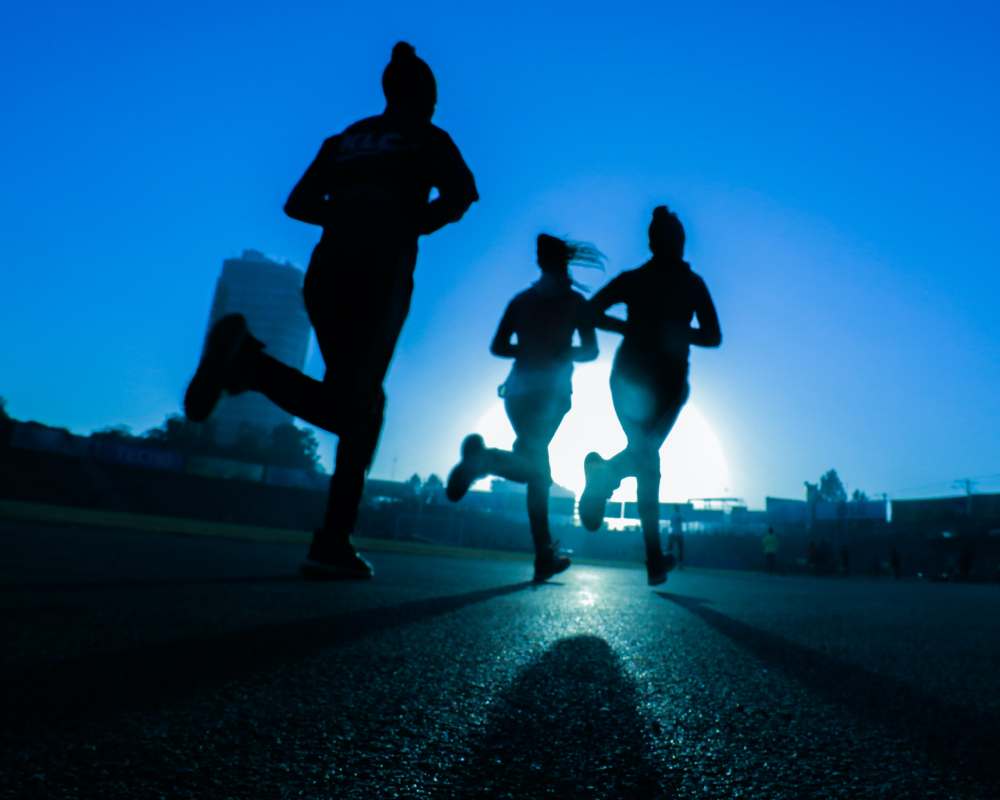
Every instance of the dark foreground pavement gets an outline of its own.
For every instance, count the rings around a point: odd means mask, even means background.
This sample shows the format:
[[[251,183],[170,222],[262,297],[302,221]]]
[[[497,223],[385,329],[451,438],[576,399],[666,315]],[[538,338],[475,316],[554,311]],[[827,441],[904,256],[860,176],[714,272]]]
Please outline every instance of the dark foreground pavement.
[[[804,579],[689,571],[674,575],[664,591],[649,590],[640,571],[577,566],[556,582],[532,588],[529,563],[373,553],[378,578],[368,584],[311,584],[295,576],[302,547],[78,528],[0,523],[0,604],[2,608],[0,791],[4,797],[198,798],[567,797],[796,798],[1000,797],[1000,591],[998,587]]]

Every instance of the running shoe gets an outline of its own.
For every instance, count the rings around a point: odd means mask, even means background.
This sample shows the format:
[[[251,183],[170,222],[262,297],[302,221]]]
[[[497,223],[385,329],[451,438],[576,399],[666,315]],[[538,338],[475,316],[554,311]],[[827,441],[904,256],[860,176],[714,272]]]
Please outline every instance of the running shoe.
[[[218,320],[213,326],[206,339],[197,370],[187,388],[184,399],[184,412],[188,419],[200,423],[210,416],[223,393],[231,387],[237,389],[235,378],[237,364],[248,343],[257,341],[250,336],[245,317],[241,314],[229,314]]]
[[[674,569],[676,562],[674,556],[671,554],[664,555],[661,553],[647,557],[647,581],[648,585],[653,586],[661,585],[667,581],[667,576],[670,571]]]
[[[466,494],[473,483],[485,475],[485,444],[483,438],[478,434],[471,434],[463,440],[461,447],[461,460],[449,473],[446,488],[446,495],[450,501],[457,502]]]
[[[558,543],[554,543],[537,555],[535,560],[533,581],[537,583],[545,582],[550,578],[568,569],[571,564],[570,558],[558,552]]]
[[[595,452],[591,452],[586,455],[584,466],[586,483],[585,488],[580,498],[578,511],[582,525],[589,531],[597,531],[601,526],[605,516],[606,504],[613,491],[607,476],[607,461]]]
[[[355,549],[349,542],[317,547],[315,540],[301,566],[301,572],[304,577],[311,580],[364,580],[373,578],[372,567]]]

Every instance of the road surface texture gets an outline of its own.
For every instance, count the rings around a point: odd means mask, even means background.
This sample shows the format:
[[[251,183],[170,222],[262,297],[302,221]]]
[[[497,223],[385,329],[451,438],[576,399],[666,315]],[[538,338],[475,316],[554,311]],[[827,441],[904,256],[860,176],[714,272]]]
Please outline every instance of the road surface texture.
[[[640,570],[579,565],[548,585],[531,586],[529,562],[373,553],[377,579],[368,583],[309,584],[296,576],[302,546],[12,522],[0,523],[0,599],[3,623],[0,793],[3,797],[196,798],[591,798],[946,798],[1000,798],[1000,587],[771,576],[689,570],[674,574],[665,588],[649,589]]]

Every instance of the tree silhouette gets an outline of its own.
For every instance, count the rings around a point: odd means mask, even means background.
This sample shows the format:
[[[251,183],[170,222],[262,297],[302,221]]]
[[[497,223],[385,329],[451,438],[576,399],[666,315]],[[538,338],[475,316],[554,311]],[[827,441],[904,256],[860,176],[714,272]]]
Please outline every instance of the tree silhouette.
[[[169,415],[159,427],[146,431],[140,438],[187,455],[218,455],[218,446],[215,439],[215,430],[213,422],[199,423],[192,422],[179,415]]]
[[[171,415],[158,427],[147,431],[140,439],[186,455],[225,458],[247,462],[307,470],[314,472],[320,472],[319,443],[312,429],[303,429],[290,423],[277,426],[269,432],[259,426],[245,423],[241,425],[235,441],[221,444],[217,439],[213,422],[194,423],[179,415]],[[118,427],[99,432],[100,436],[126,441],[131,436],[126,428]]]
[[[7,402],[4,397],[0,397],[0,443],[6,444],[8,432],[13,429],[14,421],[7,412],[6,408]]]
[[[855,489],[851,496],[851,501],[856,503],[865,502],[869,501],[869,496],[863,490]]]
[[[432,473],[424,482],[421,491],[421,497],[425,503],[429,503],[439,498],[444,489],[444,485],[442,479],[437,475]]]
[[[319,443],[313,430],[302,428],[290,423],[275,426],[271,432],[271,446],[268,454],[269,462],[278,465],[318,472],[320,466]]]
[[[124,443],[133,442],[137,439],[130,426],[121,424],[107,427],[95,431],[90,434],[90,439]]]
[[[835,503],[846,502],[847,498],[847,494],[843,484],[836,470],[832,468],[821,476],[818,491],[820,499],[827,502]]]

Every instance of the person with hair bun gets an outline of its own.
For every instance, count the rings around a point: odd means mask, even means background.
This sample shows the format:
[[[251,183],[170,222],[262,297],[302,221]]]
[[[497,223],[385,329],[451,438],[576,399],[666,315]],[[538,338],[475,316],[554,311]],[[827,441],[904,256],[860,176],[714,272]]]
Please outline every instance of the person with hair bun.
[[[304,302],[327,370],[322,382],[272,358],[249,331],[242,314],[220,318],[207,337],[201,361],[185,395],[185,414],[197,422],[208,418],[222,394],[259,391],[282,409],[340,437],[324,523],[315,533],[302,573],[311,578],[370,578],[373,570],[351,544],[366,474],[374,456],[383,421],[385,396],[382,385],[410,305],[418,239],[460,219],[478,197],[474,178],[448,133],[430,123],[438,100],[434,74],[409,43],[398,42],[381,77],[386,106],[383,113],[362,119],[327,140],[290,195],[283,210],[293,219],[322,227],[322,235],[309,263],[303,287]]]
[[[613,404],[628,441],[625,449],[607,461],[594,451],[585,458],[586,487],[578,504],[581,522],[588,530],[597,530],[603,522],[607,500],[625,477],[637,477],[638,505],[646,552],[648,585],[663,584],[674,565],[673,555],[662,553],[659,526],[660,450],[689,395],[688,374],[690,346],[717,348],[721,343],[721,329],[714,304],[705,282],[684,259],[685,231],[677,215],[662,205],[654,210],[648,232],[652,258],[640,267],[620,274],[594,295],[589,304],[597,328],[624,334],[615,356],[610,381]],[[607,315],[607,309],[622,302],[627,308],[626,321]]]
[[[537,237],[537,262],[543,276],[512,299],[502,316],[490,348],[493,356],[515,359],[508,377],[498,390],[517,438],[511,452],[487,447],[481,435],[470,434],[461,445],[461,460],[449,474],[445,493],[455,503],[465,495],[473,482],[490,474],[527,485],[527,511],[535,551],[534,580],[540,583],[570,567],[570,561],[551,540],[548,516],[548,502],[552,479],[547,448],[571,405],[573,362],[593,361],[598,355],[595,331],[589,317],[586,298],[577,290],[568,270],[572,264],[603,268],[603,255],[591,245],[542,234]],[[574,334],[579,335],[579,344],[574,346]]]

